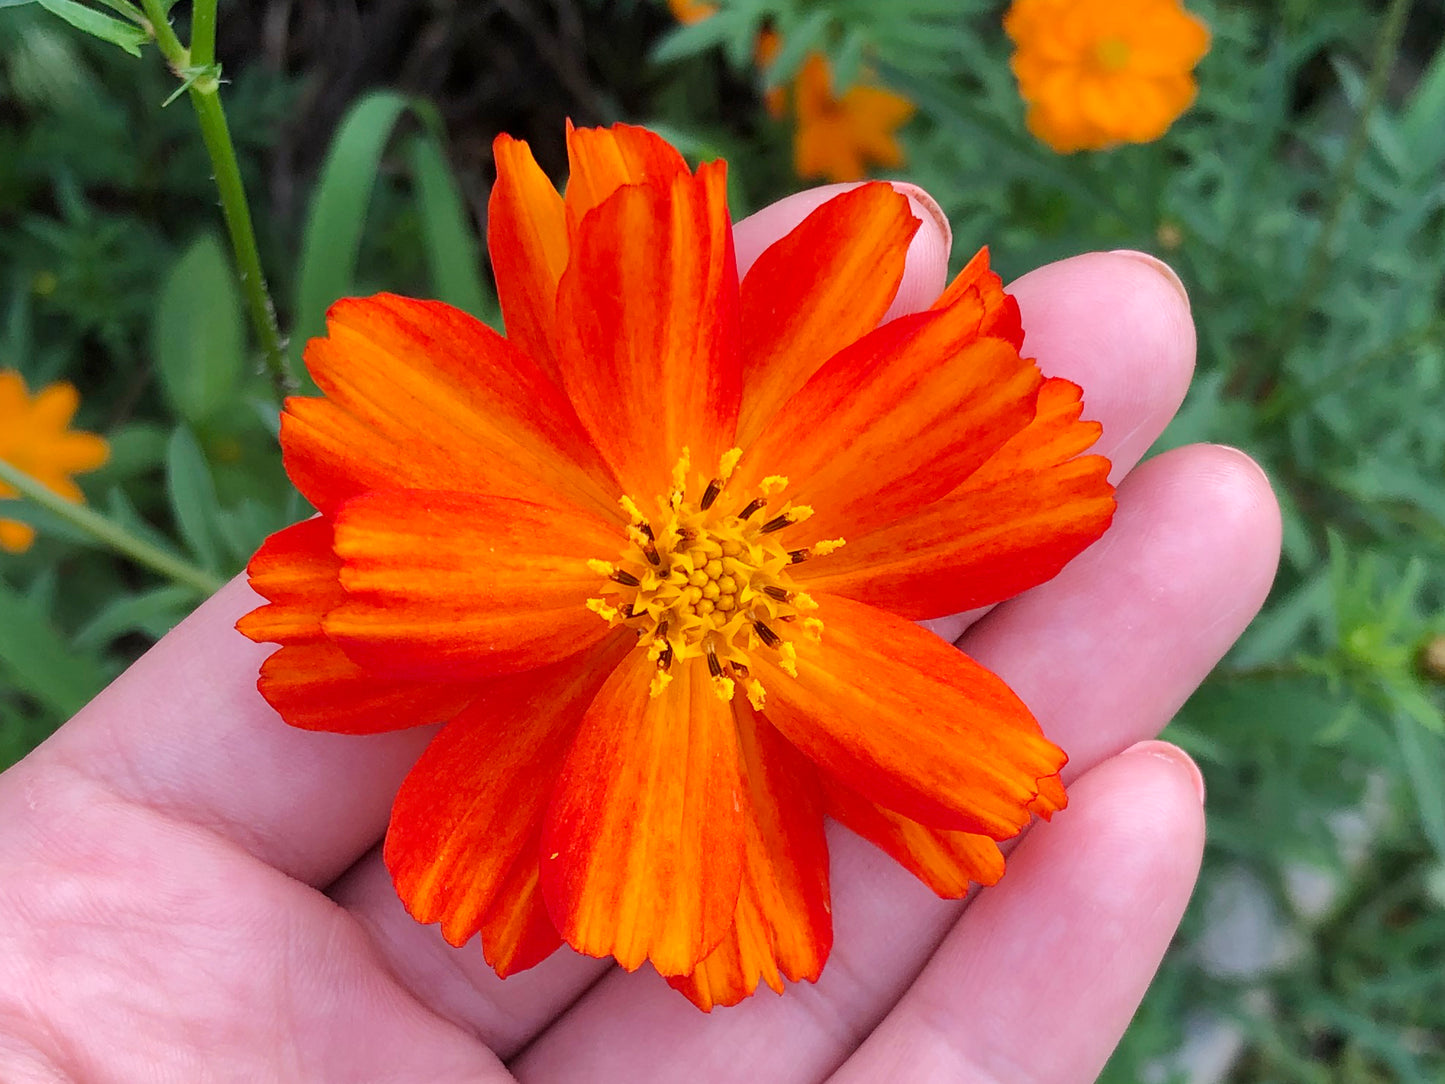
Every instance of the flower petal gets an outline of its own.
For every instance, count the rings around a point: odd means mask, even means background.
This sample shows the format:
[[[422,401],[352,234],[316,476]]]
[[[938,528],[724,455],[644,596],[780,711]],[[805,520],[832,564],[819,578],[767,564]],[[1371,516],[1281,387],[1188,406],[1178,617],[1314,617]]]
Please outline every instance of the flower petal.
[[[559,776],[542,838],[542,888],[555,925],[576,951],[595,956],[612,955],[628,971],[648,960],[664,975],[687,974],[720,943],[734,921],[742,874],[745,787],[731,706],[717,696],[706,668],[697,659],[673,666],[671,682],[655,697],[648,694],[657,667],[644,651],[634,651],[616,670],[590,706]]]
[[[823,829],[822,795],[814,767],[740,698],[733,702],[749,788],[743,876],[734,925],[718,946],[689,974],[667,980],[705,1012],[717,1005],[733,1005],[754,992],[761,980],[781,994],[783,979],[817,981],[832,945],[827,845]]]
[[[825,776],[823,784],[827,799],[827,813],[848,829],[873,843],[911,872],[942,898],[955,899],[964,898],[972,882],[987,886],[996,883],[1005,870],[1004,858],[996,842],[987,836],[968,832],[932,828],[870,802],[846,786]]]
[[[816,208],[793,230],[762,253],[741,283],[743,393],[737,440],[744,447],[754,439],[781,406],[829,357],[875,328],[889,308],[901,282],[908,245],[919,226],[905,197],[886,184],[870,183],[843,193]]]
[[[554,380],[559,379],[553,344],[557,287],[568,259],[567,219],[562,198],[536,162],[527,143],[501,133],[492,144],[497,176],[488,203],[488,249],[509,340],[519,346]]]
[[[565,196],[567,214],[574,227],[590,211],[605,201],[624,185],[648,185],[660,192],[670,191],[676,179],[688,176],[690,172],[681,154],[661,137],[644,128],[618,123],[607,128],[574,128],[569,121],[567,128],[569,175]]]
[[[978,293],[967,293],[949,308],[896,318],[834,356],[781,409],[743,459],[732,487],[755,486],[770,474],[791,479],[788,499],[814,507],[815,515],[792,536],[806,543],[821,538],[861,536],[941,498],[966,478],[1034,417],[1036,396],[1043,379],[1036,366],[1004,339],[977,337],[986,309]]]
[[[471,704],[443,728],[405,779],[395,801],[383,854],[399,894],[412,916],[422,923],[439,922],[445,940],[458,947],[480,930],[487,959],[500,972],[523,969],[561,943],[537,892],[542,819],[560,766],[585,710],[623,654],[632,647],[629,635],[617,634],[592,650],[554,664],[488,683]]]
[[[1002,338],[1008,341],[1017,349],[1022,349],[1024,337],[1020,309],[1016,299],[1005,291],[1000,277],[990,270],[990,259],[988,247],[980,249],[962,269],[931,307],[936,310],[949,308],[972,293],[983,310],[979,328],[979,335]]]
[[[348,601],[329,612],[323,623],[325,634],[363,667],[385,676],[442,681],[472,680],[535,668],[563,658],[604,639],[608,625],[585,607],[585,600],[605,582],[587,560],[618,553],[624,542],[621,530],[562,502],[549,504],[473,494],[395,490],[373,492],[349,501],[336,520],[335,550],[342,560],[340,579]]]
[[[382,732],[442,721],[461,709],[478,691],[472,684],[391,680],[369,673],[324,638],[322,623],[325,614],[347,600],[339,581],[340,560],[332,552],[332,526],[327,520],[315,518],[294,525],[270,536],[247,565],[251,587],[270,602],[239,619],[237,629],[255,642],[275,642],[283,645],[262,663],[257,687],[264,698],[290,725],[305,729],[358,734]]]
[[[623,186],[587,215],[575,233],[572,259],[559,288],[559,353],[564,383],[583,423],[627,493],[643,501],[662,493],[684,446],[707,471],[732,444],[739,401],[738,287],[726,201],[724,165],[704,165],[696,176],[678,175],[667,185]]]
[[[1002,601],[1049,579],[1108,528],[1115,506],[1107,459],[1097,455],[1079,457],[1101,434],[1097,423],[1081,421],[1081,391],[1068,381],[1052,377],[1040,391],[1036,418],[948,496],[878,531],[854,539],[826,559],[800,565],[794,575],[811,590],[847,596],[913,620],[938,617]]]
[[[1041,792],[1040,780],[1057,774],[1068,758],[1043,736],[1029,711],[1001,679],[921,627],[880,610],[835,596],[819,596],[817,615],[825,624],[820,643],[806,636],[795,637],[797,679],[785,675],[768,652],[755,652],[752,657],[766,690],[765,717],[808,757],[868,800],[930,826],[985,834],[993,839],[1008,839],[1026,825]]]
[[[617,488],[563,395],[528,356],[479,321],[448,305],[382,294],[372,298],[339,300],[328,312],[328,336],[310,341],[305,360],[327,400],[291,398],[283,416],[282,442],[288,472],[299,489],[323,512],[333,513],[345,500],[369,489],[403,487],[464,490],[524,496],[541,486],[609,516],[617,516]]]

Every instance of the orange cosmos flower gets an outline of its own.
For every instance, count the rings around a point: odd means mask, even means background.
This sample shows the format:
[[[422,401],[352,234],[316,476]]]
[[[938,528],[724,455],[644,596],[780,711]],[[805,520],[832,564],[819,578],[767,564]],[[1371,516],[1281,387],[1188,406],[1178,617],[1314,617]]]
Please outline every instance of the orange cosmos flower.
[[[96,435],[67,429],[79,404],[78,392],[70,383],[58,382],[43,388],[32,398],[19,371],[5,370],[0,371],[0,459],[29,475],[66,499],[79,504],[85,497],[71,479],[71,475],[96,469],[108,459],[108,442]],[[25,551],[34,542],[35,530],[26,523],[0,518],[0,548],[13,553]],[[0,482],[0,500],[19,496],[14,488]]]
[[[676,150],[642,128],[568,131],[571,179],[559,197],[522,141],[498,137],[488,240],[509,336],[443,304],[388,296],[337,302],[305,359],[325,398],[291,398],[281,419],[286,468],[321,515],[272,536],[249,564],[251,583],[269,602],[239,622],[248,637],[282,645],[261,667],[260,692],[292,726],[360,734],[445,721],[398,793],[383,854],[409,912],[459,946],[479,932],[486,959],[503,976],[535,964],[563,944],[634,970],[646,960],[704,1010],[820,973],[831,944],[825,813],[872,840],[946,897],[1001,876],[1000,841],[1063,805],[1060,752],[1002,680],[912,622],[998,601],[1048,578],[1106,528],[1114,506],[1104,458],[1084,455],[1099,427],[1080,420],[1080,389],[1022,360],[1019,312],[980,252],[931,309],[877,326],[897,292],[916,219],[890,186],[869,184],[831,199],[763,254],[739,284],[721,161],[690,171]]]
[[[1179,0],[1014,0],[1002,26],[1017,47],[1011,64],[1028,107],[1027,126],[1040,139],[1061,153],[1106,147],[1119,142],[1145,143],[1159,138],[1193,101],[1197,90],[1191,71],[1208,51],[1210,38],[1206,24],[1185,10]]]
[[[915,107],[907,98],[886,89],[862,85],[853,86],[840,97],[833,96],[831,68],[821,53],[811,53],[799,71],[794,88],[798,125],[794,143],[795,172],[802,178],[824,178],[837,182],[857,180],[866,176],[869,162],[893,169],[903,164],[903,156],[894,132],[914,114]]]
[[[700,0],[668,0],[668,6],[674,18],[683,25],[691,25],[704,20],[715,14],[717,10],[716,5]]]

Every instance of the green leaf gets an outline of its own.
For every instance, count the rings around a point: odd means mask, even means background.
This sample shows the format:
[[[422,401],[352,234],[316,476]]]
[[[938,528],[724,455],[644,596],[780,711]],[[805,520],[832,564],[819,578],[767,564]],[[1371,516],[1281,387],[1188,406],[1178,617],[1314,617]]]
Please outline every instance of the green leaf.
[[[45,614],[36,608],[28,598],[0,580],[0,667],[9,683],[27,693],[62,717],[70,717],[110,680],[111,672],[98,659],[74,652]]]
[[[426,254],[436,297],[481,318],[490,314],[491,307],[480,271],[480,247],[471,217],[445,157],[440,140],[431,131],[423,131],[409,140],[408,157],[414,179]]]
[[[72,0],[38,0],[41,6],[80,30],[102,40],[115,44],[131,55],[140,57],[140,47],[149,41],[149,35],[139,27],[98,12]]]
[[[244,369],[244,327],[241,301],[225,250],[215,236],[207,234],[197,238],[174,265],[163,286],[153,324],[153,345],[163,393],[184,419],[198,423],[236,403],[236,391]]]
[[[74,643],[77,648],[93,649],[102,647],[118,637],[131,632],[141,632],[156,640],[172,627],[194,607],[196,593],[187,586],[167,585],[132,595],[126,595],[113,599],[75,634]]]
[[[199,445],[189,428],[183,425],[177,427],[170,439],[167,458],[167,489],[176,523],[186,544],[201,565],[209,571],[223,571],[215,523],[220,510],[210,470]]]
[[[382,156],[396,123],[409,104],[407,97],[392,91],[376,91],[358,100],[345,117],[325,159],[311,203],[303,235],[293,347],[298,356],[307,341],[323,332],[325,312],[333,301],[351,292],[369,204]]]

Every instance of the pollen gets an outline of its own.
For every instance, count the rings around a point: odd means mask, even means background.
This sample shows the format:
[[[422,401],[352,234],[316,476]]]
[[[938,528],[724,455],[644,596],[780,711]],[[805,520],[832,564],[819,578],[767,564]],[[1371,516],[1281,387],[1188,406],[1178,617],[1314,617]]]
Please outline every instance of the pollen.
[[[784,673],[797,676],[797,649],[789,637],[796,632],[813,641],[821,637],[824,623],[812,614],[818,604],[793,582],[789,569],[801,559],[826,556],[843,544],[841,539],[818,542],[806,551],[788,547],[787,529],[813,516],[813,508],[783,499],[790,482],[781,475],[768,476],[750,492],[731,492],[727,486],[743,453],[735,448],[724,454],[711,476],[694,472],[687,448],[672,471],[670,491],[649,502],[628,495],[619,501],[629,521],[626,546],[616,561],[596,558],[587,563],[603,582],[598,597],[587,600],[587,607],[609,623],[634,629],[640,647],[657,666],[650,695],[660,696],[678,665],[706,665],[716,695],[729,702],[741,691],[757,710],[764,704],[765,688],[751,672],[752,658],[762,652]]]

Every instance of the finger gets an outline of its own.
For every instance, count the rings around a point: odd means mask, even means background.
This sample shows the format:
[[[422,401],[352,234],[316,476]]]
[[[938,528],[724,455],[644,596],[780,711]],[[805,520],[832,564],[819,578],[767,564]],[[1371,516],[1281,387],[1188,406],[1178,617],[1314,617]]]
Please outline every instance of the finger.
[[[436,925],[420,925],[406,912],[379,851],[374,848],[329,890],[329,895],[356,918],[367,931],[388,968],[415,997],[434,1012],[462,1028],[504,1059],[510,1058],[536,1034],[613,966],[610,961],[583,956],[564,948],[532,968],[501,980],[486,962],[476,940],[457,949],[445,941]]]
[[[832,1078],[835,1084],[950,1081],[1068,1084],[1095,1080],[1137,1007],[1180,920],[1198,873],[1204,840],[1203,789],[1198,770],[1181,750],[1162,742],[1146,742],[1090,770],[1073,788],[1069,810],[1033,831],[1011,855],[1009,876],[983,895],[947,935],[924,970],[890,1014]]]
[[[1133,467],[1163,431],[1182,402],[1194,370],[1196,339],[1187,299],[1177,277],[1161,262],[1140,252],[1091,253],[1059,261],[1030,272],[1008,287],[1019,302],[1025,331],[1024,356],[1034,356],[1044,373],[1072,380],[1084,389],[1084,417],[1102,424],[1102,434],[1093,451],[1112,459],[1111,479],[1116,483]],[[946,640],[956,640],[983,610],[923,622]]]
[[[256,692],[257,667],[272,648],[251,643],[234,630],[235,620],[261,602],[239,578],[202,605],[17,767],[0,778],[0,788],[34,786],[58,774],[76,773],[97,783],[117,797],[214,831],[291,876],[318,886],[334,879],[384,832],[391,798],[435,728],[361,738],[302,731],[287,726]]]
[[[937,299],[946,284],[948,258],[951,244],[951,230],[944,214],[936,202],[918,186],[904,182],[891,182],[893,187],[906,197],[920,225],[909,246],[903,278],[896,296],[884,317],[884,321],[900,314],[924,310]],[[740,279],[744,276],[760,254],[771,244],[788,233],[815,209],[835,196],[857,186],[853,184],[834,184],[811,189],[785,198],[738,222],[734,227],[735,250]]]
[[[1109,533],[1054,580],[998,608],[965,637],[965,647],[1015,688],[1038,717],[1045,732],[1069,753],[1074,775],[1111,753],[1155,734],[1245,627],[1265,596],[1278,552],[1279,519],[1266,479],[1246,457],[1226,449],[1200,445],[1163,454],[1138,468],[1120,486],[1118,515]],[[814,1080],[838,1066],[901,995],[952,923],[961,905],[939,900],[871,846],[843,831],[830,832],[835,940],[832,956],[817,985],[799,984],[777,999],[763,992],[736,1007],[704,1017],[652,975],[608,974],[512,1065],[523,1079],[565,1079],[569,1073],[647,1081],[690,1075],[719,1080]]]

